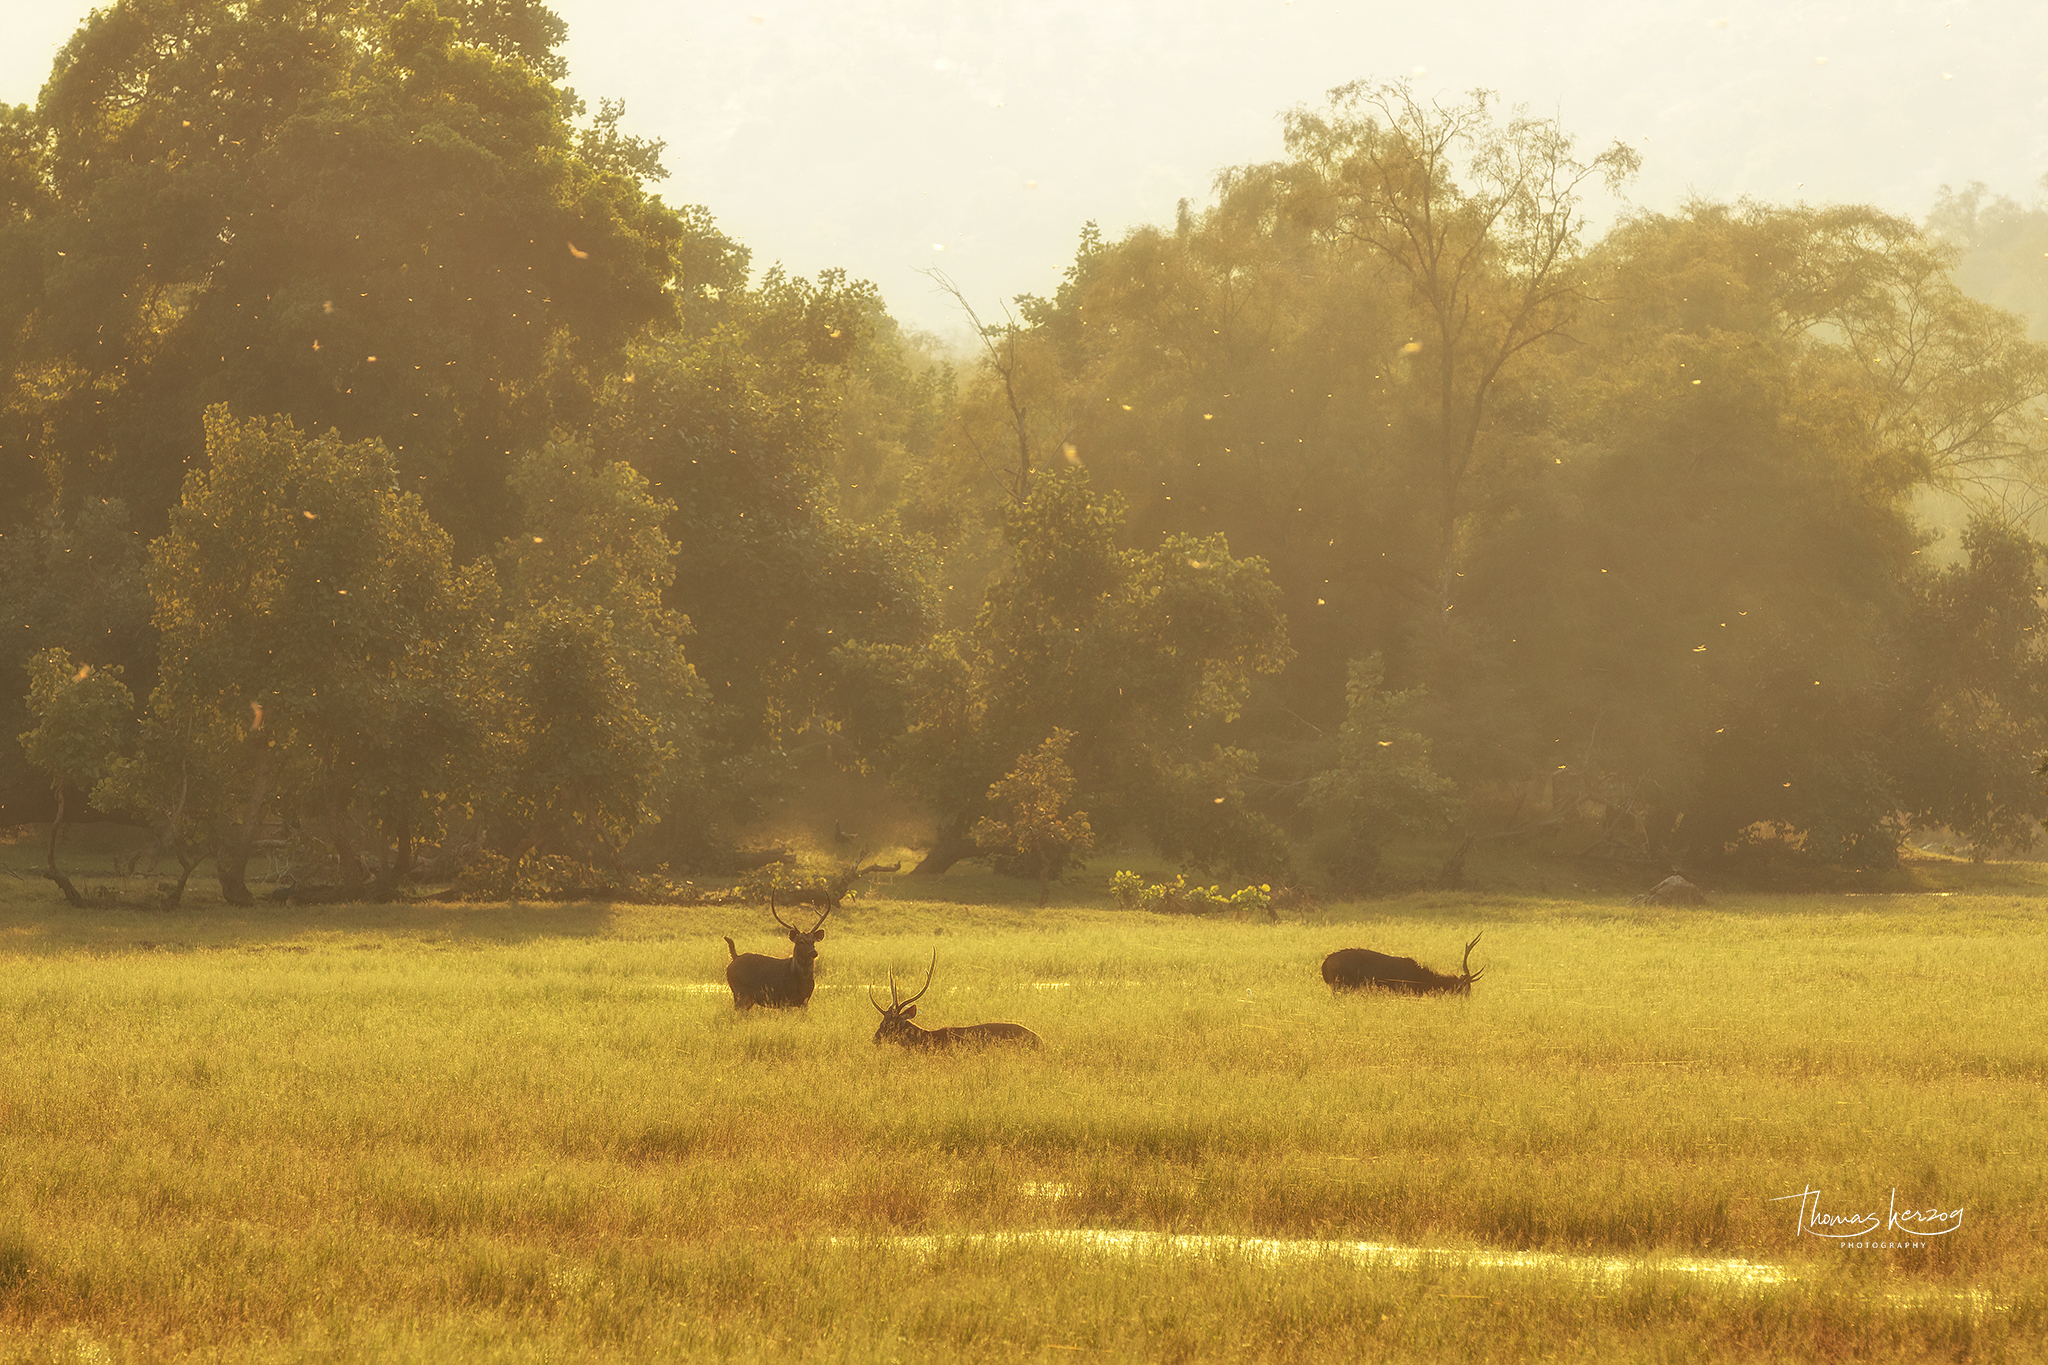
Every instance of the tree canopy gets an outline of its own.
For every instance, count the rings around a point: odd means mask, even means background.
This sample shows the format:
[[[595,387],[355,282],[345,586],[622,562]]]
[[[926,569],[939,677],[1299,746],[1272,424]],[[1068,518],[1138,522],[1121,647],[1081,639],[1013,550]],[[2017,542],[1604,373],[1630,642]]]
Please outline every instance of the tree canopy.
[[[212,402],[246,413],[288,413],[306,427],[384,441],[411,487],[474,549],[507,530],[509,452],[544,440],[554,424],[585,418],[602,373],[643,329],[673,320],[682,294],[718,283],[734,250],[699,216],[668,210],[642,183],[659,169],[650,146],[618,133],[616,105],[579,137],[574,96],[549,84],[561,23],[536,4],[458,4],[474,32],[427,0],[339,9],[309,0],[122,0],[90,17],[63,51],[35,109],[9,113],[7,202],[0,216],[0,475],[15,517],[48,497],[122,496],[149,517],[170,503],[202,444],[199,415]]]
[[[1138,841],[1182,865],[1381,886],[1394,839],[1555,836],[1559,850],[1652,862],[1762,857],[1884,866],[1914,828],[1945,828],[1979,851],[2027,843],[2048,806],[2036,772],[2048,739],[2039,491],[2048,436],[2048,351],[1999,303],[2029,300],[2042,214],[1974,187],[1944,195],[1925,228],[1866,206],[1691,202],[1588,226],[1591,197],[1625,187],[1640,159],[1622,145],[1584,154],[1556,119],[1367,80],[1287,113],[1276,160],[1221,171],[1211,200],[1112,238],[1089,223],[1061,280],[991,311],[962,303],[973,338],[958,354],[897,324],[874,286],[840,271],[765,270],[702,209],[663,202],[661,148],[567,86],[561,20],[535,0],[116,0],[80,26],[34,107],[0,110],[0,653],[6,809],[146,818],[186,876],[211,856],[227,899],[246,902],[258,843],[313,844],[342,893],[394,896],[422,860],[489,893],[540,891],[562,858],[587,888],[663,863],[734,867],[741,838],[837,767],[893,784],[922,810],[926,873],[975,855],[1045,885],[1086,853]]]

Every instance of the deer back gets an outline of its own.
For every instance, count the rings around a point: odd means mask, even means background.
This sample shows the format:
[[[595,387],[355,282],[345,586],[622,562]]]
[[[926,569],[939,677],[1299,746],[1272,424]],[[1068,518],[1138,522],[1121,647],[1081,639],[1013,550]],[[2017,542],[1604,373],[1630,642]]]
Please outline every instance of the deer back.
[[[1413,995],[1444,994],[1469,994],[1471,984],[1482,974],[1469,971],[1469,957],[1480,936],[1465,945],[1465,963],[1459,975],[1447,975],[1422,965],[1412,958],[1391,956],[1373,950],[1353,948],[1339,950],[1328,955],[1322,965],[1322,977],[1335,991],[1356,990],[1380,990]]]

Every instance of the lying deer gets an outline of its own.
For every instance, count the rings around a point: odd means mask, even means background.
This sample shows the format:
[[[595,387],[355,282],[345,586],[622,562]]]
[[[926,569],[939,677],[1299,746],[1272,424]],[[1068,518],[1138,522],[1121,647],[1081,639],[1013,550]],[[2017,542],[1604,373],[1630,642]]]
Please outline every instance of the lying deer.
[[[1339,950],[1328,955],[1322,965],[1322,977],[1335,991],[1372,989],[1417,995],[1436,994],[1469,995],[1471,986],[1484,972],[1471,972],[1468,957],[1481,936],[1476,937],[1465,946],[1464,961],[1459,975],[1441,974],[1421,965],[1411,958],[1395,957],[1370,950],[1353,948]]]
[[[917,1012],[916,1001],[928,991],[936,965],[936,952],[924,986],[908,1000],[901,999],[893,971],[889,974],[893,1005],[885,1009],[870,990],[870,999],[883,1016],[872,1041],[878,1045],[888,1040],[909,1048],[946,1049],[965,1044],[1012,1043],[1035,1047],[1043,1046],[1041,1038],[1023,1024],[1000,1022],[926,1029],[911,1022]]]
[[[816,944],[823,938],[822,925],[833,909],[829,905],[810,930],[800,930],[782,919],[771,893],[770,908],[777,922],[786,930],[794,946],[792,956],[783,959],[752,953],[740,955],[732,938],[725,936],[731,958],[725,973],[737,1010],[745,1010],[757,1005],[774,1008],[806,1007],[815,989]]]

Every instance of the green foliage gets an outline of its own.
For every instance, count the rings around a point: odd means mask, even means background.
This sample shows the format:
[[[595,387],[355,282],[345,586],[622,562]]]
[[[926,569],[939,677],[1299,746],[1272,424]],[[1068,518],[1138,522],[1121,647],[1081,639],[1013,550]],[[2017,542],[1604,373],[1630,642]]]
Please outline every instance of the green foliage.
[[[555,422],[587,420],[594,378],[642,329],[674,318],[678,272],[687,291],[733,249],[698,218],[674,214],[640,185],[655,164],[617,133],[611,106],[581,135],[569,120],[580,104],[554,87],[561,21],[535,3],[462,0],[442,16],[428,0],[337,7],[306,0],[120,0],[90,17],[60,55],[35,111],[11,123],[12,200],[0,214],[0,314],[4,484],[13,498],[122,494],[146,517],[175,500],[180,473],[200,454],[200,411],[215,401],[245,412],[289,412],[302,426],[382,439],[445,523],[478,548],[509,526],[505,455],[543,439]]]
[[[1308,805],[1341,828],[1346,843],[1331,871],[1346,889],[1368,888],[1377,876],[1380,846],[1394,833],[1410,833],[1442,825],[1454,814],[1453,785],[1433,770],[1429,741],[1407,726],[1421,691],[1386,692],[1382,660],[1376,655],[1352,664],[1346,691],[1347,714],[1337,736],[1335,764],[1314,774],[1309,783]]]
[[[1039,747],[1021,756],[1014,770],[990,787],[986,798],[993,814],[982,816],[970,830],[970,838],[982,857],[999,873],[1038,880],[1043,904],[1049,883],[1070,868],[1080,866],[1096,846],[1086,812],[1069,809],[1075,782],[1064,758],[1074,737],[1071,731],[1056,728]]]
[[[1217,885],[1189,885],[1184,874],[1177,874],[1172,882],[1146,883],[1139,874],[1124,869],[1113,874],[1111,882],[1112,900],[1122,909],[1139,909],[1168,914],[1202,914],[1223,908],[1271,918],[1271,884],[1249,885],[1225,896]]]
[[[903,433],[907,408],[925,400],[906,376],[876,380],[889,361],[889,325],[871,286],[829,271],[813,283],[772,271],[754,288],[740,275],[689,315],[678,333],[640,346],[605,398],[595,439],[605,458],[630,461],[670,506],[664,528],[677,545],[676,571],[663,600],[696,627],[691,656],[707,688],[706,765],[711,780],[694,820],[741,820],[761,814],[796,747],[824,746],[845,762],[871,758],[876,739],[848,744],[839,734],[861,704],[859,667],[845,650],[919,643],[930,631],[932,607],[924,545],[889,523],[865,524],[843,511],[828,472],[845,452],[850,427],[862,432],[860,458],[881,463],[878,432]]]
[[[637,828],[659,818],[675,787],[696,773],[702,688],[681,647],[689,623],[663,605],[661,595],[673,578],[676,548],[661,528],[674,509],[653,496],[645,479],[624,463],[602,463],[588,447],[556,443],[520,461],[512,481],[526,509],[524,532],[508,539],[499,554],[508,596],[506,620],[491,646],[488,665],[491,749],[483,801],[492,844],[517,866],[536,850],[560,852],[563,840],[602,852],[612,865]]]
[[[2027,319],[2032,337],[2048,341],[2048,272],[2042,268],[2048,254],[2048,203],[2037,197],[2032,204],[2022,204],[2004,195],[1992,197],[1984,184],[1975,181],[1959,191],[1943,186],[1925,224],[1929,235],[1959,250],[1955,279],[1972,296]]]
[[[1168,536],[1156,551],[1119,550],[1114,539],[1123,519],[1121,499],[1094,494],[1082,469],[1043,475],[1006,523],[1015,567],[991,589],[971,631],[941,633],[924,651],[867,654],[875,676],[899,687],[907,726],[893,753],[904,779],[941,817],[940,865],[971,852],[968,832],[985,812],[989,789],[1026,752],[1059,728],[1074,734],[1069,762],[1096,836],[1106,844],[1141,831],[1169,854],[1199,862],[1253,864],[1279,853],[1278,833],[1242,800],[1241,781],[1253,760],[1215,740],[1243,705],[1255,676],[1278,671],[1289,656],[1285,625],[1263,563],[1233,558],[1223,537]]]
[[[1419,98],[1406,79],[1392,83],[1354,82],[1331,92],[1326,111],[1299,110],[1288,117],[1287,142],[1299,188],[1298,212],[1318,218],[1317,228],[1337,252],[1360,251],[1404,286],[1414,308],[1415,336],[1402,348],[1417,383],[1430,391],[1415,453],[1426,490],[1420,500],[1436,542],[1423,565],[1442,609],[1450,604],[1457,535],[1489,402],[1520,353],[1565,330],[1591,295],[1581,263],[1582,192],[1596,178],[1615,191],[1640,169],[1641,154],[1620,142],[1582,163],[1558,120],[1541,120],[1518,108],[1505,124],[1495,123],[1489,92],[1477,91],[1454,106]]]
[[[456,571],[447,536],[430,519],[418,494],[397,492],[392,458],[380,443],[306,436],[284,419],[236,420],[219,407],[208,411],[208,464],[189,473],[169,531],[150,545],[150,576],[163,659],[138,760],[143,766],[121,788],[160,821],[199,790],[210,800],[202,819],[229,837],[216,861],[226,895],[243,898],[242,866],[273,797],[289,818],[325,818],[343,855],[343,877],[355,873],[349,813],[359,802],[377,830],[386,882],[409,864],[413,839],[435,833],[476,739],[470,659],[494,590],[487,570]]]
[[[1553,414],[1556,438],[1528,441],[1498,500],[1477,519],[1459,604],[1464,654],[1433,691],[1451,762],[1472,789],[1490,783],[1502,816],[1582,809],[1628,829],[1638,857],[1681,848],[1708,858],[1749,843],[1857,866],[1890,863],[1909,819],[1973,820],[1956,795],[2004,768],[1994,786],[2017,800],[2019,762],[1983,763],[1938,736],[1946,713],[1983,715],[1987,687],[2024,713],[2034,706],[2013,666],[1972,663],[1983,683],[1957,672],[1982,646],[1956,652],[1983,608],[1928,577],[1908,500],[1916,486],[2015,472],[2007,404],[2025,399],[2031,365],[1990,321],[1981,352],[1946,329],[1975,315],[1945,308],[1937,258],[1904,224],[1866,211],[1741,211],[1696,204],[1681,218],[1636,218],[1603,245],[1609,304],[1558,381],[1581,397]],[[1907,343],[1906,318],[1921,319],[1926,365],[1907,393],[1884,354]],[[2024,589],[2009,569],[1971,582],[2015,612]],[[1972,354],[2011,361],[2003,388],[1971,373]],[[1973,417],[1951,421],[1969,391],[1982,400]],[[2005,738],[2025,744],[2025,720]]]
[[[59,786],[90,793],[105,779],[126,745],[134,714],[134,700],[117,667],[98,669],[76,662],[66,650],[54,646],[36,655],[27,666],[29,685],[27,707],[35,726],[18,737],[30,763]]]
[[[0,677],[19,679],[41,651],[55,646],[120,669],[145,687],[154,670],[154,641],[149,629],[150,601],[142,570],[143,546],[122,503],[93,500],[68,517],[48,510],[0,539]],[[31,774],[20,751],[11,745],[0,746],[0,824],[43,818],[47,782]],[[23,694],[10,685],[0,689],[0,735],[14,735],[30,724]]]
[[[1946,827],[1968,839],[1974,856],[2033,844],[2048,803],[2034,772],[2040,756],[2048,752],[2048,611],[2042,601],[2044,547],[2029,534],[2005,522],[1979,517],[1962,534],[1965,562],[1929,570],[1916,582],[1909,628],[1912,670],[1901,700],[1904,723],[1892,756],[1906,813],[1922,827]]]
[[[81,895],[57,868],[56,855],[67,812],[67,794],[73,788],[91,793],[103,784],[120,756],[133,721],[134,699],[121,679],[119,666],[97,671],[89,664],[77,664],[66,650],[53,646],[34,657],[27,665],[30,685],[26,707],[36,725],[18,736],[30,765],[50,778],[56,799],[48,848],[47,873],[74,906],[82,904]]]

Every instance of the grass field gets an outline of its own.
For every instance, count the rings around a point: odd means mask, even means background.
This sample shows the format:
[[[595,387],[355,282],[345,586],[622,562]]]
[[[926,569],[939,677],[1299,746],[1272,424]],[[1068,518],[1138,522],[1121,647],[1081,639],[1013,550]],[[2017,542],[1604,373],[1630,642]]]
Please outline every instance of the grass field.
[[[727,932],[747,951],[787,948],[755,909],[601,906],[222,907],[199,893],[185,910],[66,909],[46,883],[0,882],[0,1361],[727,1360],[2035,1360],[2048,1358],[2048,931],[2031,871],[1991,868],[1954,895],[1724,895],[1702,910],[1633,910],[1620,898],[1427,892],[1259,922],[1115,912],[1091,885],[1043,912],[984,875],[886,889],[831,919],[809,1011],[735,1015],[722,980]],[[875,1047],[866,986],[921,976],[935,949],[939,968],[919,1022],[1024,1021],[1047,1047],[935,1058]],[[1370,945],[1454,970],[1463,940],[1484,929],[1470,999],[1332,998],[1316,970],[1331,948]],[[1907,1248],[1849,1246],[1804,1232],[1801,1214],[1884,1213],[1961,1209],[1957,1229]]]

